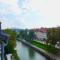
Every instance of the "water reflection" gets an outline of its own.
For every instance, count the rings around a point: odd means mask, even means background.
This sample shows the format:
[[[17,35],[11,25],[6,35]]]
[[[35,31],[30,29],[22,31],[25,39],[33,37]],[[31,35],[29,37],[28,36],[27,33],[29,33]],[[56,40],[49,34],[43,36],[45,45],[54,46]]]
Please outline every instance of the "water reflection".
[[[18,55],[20,58],[20,60],[50,60],[48,59],[35,51],[31,48],[19,42],[17,42],[17,48],[16,46]]]
[[[28,49],[30,58],[34,58],[35,54],[33,50],[33,49],[30,48]]]

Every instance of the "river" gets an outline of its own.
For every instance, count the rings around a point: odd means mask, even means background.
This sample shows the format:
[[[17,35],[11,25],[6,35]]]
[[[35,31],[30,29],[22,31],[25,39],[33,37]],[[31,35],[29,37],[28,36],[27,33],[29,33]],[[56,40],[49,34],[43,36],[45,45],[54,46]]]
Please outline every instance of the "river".
[[[22,43],[18,41],[17,42],[17,48],[16,46],[18,57],[19,55],[20,60],[50,60],[48,59],[44,56],[40,54],[31,48]]]

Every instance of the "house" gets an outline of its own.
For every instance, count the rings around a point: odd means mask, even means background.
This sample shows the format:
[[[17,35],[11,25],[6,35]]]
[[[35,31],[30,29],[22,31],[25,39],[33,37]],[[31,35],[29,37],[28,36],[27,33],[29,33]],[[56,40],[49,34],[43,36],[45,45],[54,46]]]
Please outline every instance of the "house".
[[[56,48],[60,49],[60,42],[58,40],[55,46],[55,48]]]
[[[39,29],[38,27],[37,29],[33,29],[38,40],[41,41],[46,41],[47,39],[47,29],[45,28],[41,28]]]

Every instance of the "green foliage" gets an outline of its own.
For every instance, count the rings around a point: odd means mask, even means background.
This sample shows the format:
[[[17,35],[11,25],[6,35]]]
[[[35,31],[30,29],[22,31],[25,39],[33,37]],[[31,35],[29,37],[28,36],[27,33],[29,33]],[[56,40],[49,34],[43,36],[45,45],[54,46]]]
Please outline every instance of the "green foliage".
[[[13,54],[14,58],[14,60],[20,60],[17,54],[17,51],[15,49],[12,54]]]
[[[6,54],[10,53],[14,56],[15,60],[19,60],[16,50],[13,49],[16,47],[16,32],[15,32],[10,29],[6,29],[3,31],[9,35],[9,40],[7,46],[5,46],[5,54]]]
[[[18,36],[18,37],[27,41],[30,42],[33,40],[35,33],[34,35],[34,31],[26,29],[25,30],[21,30]]]
[[[10,29],[7,29],[3,31],[8,34],[9,34],[9,41],[7,47],[9,47],[9,49],[14,49],[16,46],[16,33],[14,32]]]
[[[34,31],[30,30],[28,36],[27,34],[28,38],[27,36],[27,41],[32,42],[32,41],[34,38]]]
[[[52,44],[50,45],[55,45],[57,41],[60,41],[60,28],[51,28],[49,29],[48,30],[47,36],[48,38],[48,42]]]
[[[24,30],[21,30],[19,36],[20,38],[24,38],[25,34]]]
[[[52,45],[46,45],[39,42],[33,40],[32,43],[34,45],[47,51],[48,52],[55,54],[59,53],[58,52],[58,48],[57,50],[56,48],[51,46]]]

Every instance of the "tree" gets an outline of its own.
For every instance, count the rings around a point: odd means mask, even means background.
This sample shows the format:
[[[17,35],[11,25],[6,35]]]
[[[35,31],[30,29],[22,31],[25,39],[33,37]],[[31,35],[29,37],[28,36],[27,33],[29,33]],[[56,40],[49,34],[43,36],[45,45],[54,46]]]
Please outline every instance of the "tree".
[[[4,32],[8,34],[9,34],[10,38],[9,36],[9,41],[7,46],[5,48],[5,53],[8,53],[8,50],[11,54],[16,46],[16,32],[15,32],[10,29],[5,29]]]
[[[15,32],[10,29],[6,29],[3,31],[9,35],[9,41],[7,45],[8,46],[5,46],[4,50],[5,48],[5,57],[6,55],[6,54],[11,53],[12,55],[13,57],[14,55],[14,60],[20,60],[17,54],[17,52],[14,48],[16,47],[16,34],[17,36],[16,32]]]
[[[49,30],[48,28],[47,37],[48,37],[48,41],[50,44],[55,46],[56,42],[59,41],[60,41],[60,28],[50,28]]]
[[[32,30],[24,29],[26,30],[21,30],[19,34],[19,38],[23,39],[29,42],[31,42],[35,36],[34,31]]]
[[[33,30],[29,30],[29,32],[28,30],[29,34],[27,34],[27,41],[32,42],[33,38],[34,40],[35,35]]]

